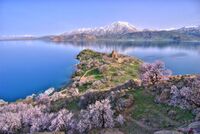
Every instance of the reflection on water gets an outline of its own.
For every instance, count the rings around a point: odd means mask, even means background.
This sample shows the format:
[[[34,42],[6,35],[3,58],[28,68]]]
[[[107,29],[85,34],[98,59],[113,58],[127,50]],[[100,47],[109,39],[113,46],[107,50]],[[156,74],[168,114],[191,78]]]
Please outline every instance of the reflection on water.
[[[156,60],[163,60],[166,64],[167,67],[173,71],[173,74],[191,74],[200,73],[200,52],[199,54],[200,48],[200,43],[186,43],[162,42],[102,42],[98,43],[84,43],[74,44],[73,43],[74,47],[77,47],[81,49],[89,48],[95,50],[103,52],[111,52],[112,50],[116,50],[121,53],[129,55],[138,57],[147,62],[152,62]]]
[[[200,43],[168,43],[158,42],[154,43],[142,42],[101,42],[83,43],[85,42],[77,43],[60,43],[58,44],[50,42],[32,41],[33,42],[27,41],[13,41],[9,42],[0,42],[0,98],[11,101],[24,97],[33,93],[37,93],[42,91],[50,87],[58,88],[70,81],[70,78],[75,68],[77,61],[75,58],[78,53],[82,50],[87,48],[102,52],[110,52],[113,50],[117,50],[118,52],[132,56],[135,56],[147,62],[152,62],[156,60],[163,60],[166,64],[167,68],[171,69],[174,74],[191,74],[200,73]]]

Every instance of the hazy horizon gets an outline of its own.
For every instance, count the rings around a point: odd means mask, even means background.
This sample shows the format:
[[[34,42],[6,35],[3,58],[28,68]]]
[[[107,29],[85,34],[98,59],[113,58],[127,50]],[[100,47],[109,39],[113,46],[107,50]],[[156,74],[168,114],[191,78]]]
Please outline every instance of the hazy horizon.
[[[130,23],[139,29],[162,29],[179,28],[185,26],[195,26],[200,25],[200,1],[196,0],[170,0],[166,1],[160,0],[140,0],[135,1],[127,0],[120,0],[116,1],[112,0],[106,1],[107,0],[95,1],[89,0],[83,1],[79,0],[71,1],[66,1],[62,0],[58,1],[50,0],[52,1],[42,0],[44,1],[34,0],[28,0],[30,1],[22,0],[17,1],[11,0],[0,0],[0,19],[1,17],[0,26],[0,35],[24,35],[28,34],[33,35],[38,35],[57,34],[69,31],[80,28],[98,27],[110,24],[117,21],[125,21]]]

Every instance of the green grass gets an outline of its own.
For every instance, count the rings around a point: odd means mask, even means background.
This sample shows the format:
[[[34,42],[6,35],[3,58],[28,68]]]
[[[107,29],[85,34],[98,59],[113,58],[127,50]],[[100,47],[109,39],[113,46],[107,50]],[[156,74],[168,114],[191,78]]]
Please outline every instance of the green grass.
[[[83,72],[86,72],[87,70],[86,64],[83,64],[82,67]]]
[[[119,129],[121,130],[126,134],[153,134],[153,132],[152,131],[140,126],[134,122],[132,121],[130,121],[128,122]]]
[[[101,74],[100,73],[98,69],[93,69],[89,71],[88,71],[86,75],[85,76],[97,75]]]
[[[111,76],[112,78],[111,82],[115,83],[113,84],[118,84],[126,82],[127,80],[134,79],[138,79],[138,76],[140,63],[139,62],[137,63],[130,63],[122,64],[118,64],[118,66],[110,66],[108,72],[106,72],[107,77],[108,76]]]
[[[94,78],[97,80],[101,80],[103,77],[103,75],[94,75]]]
[[[192,120],[194,117],[190,111],[180,109],[180,108],[170,106],[163,104],[158,104],[154,103],[154,96],[153,96],[149,93],[146,91],[142,89],[137,89],[139,90],[131,91],[129,92],[133,94],[135,100],[135,104],[132,113],[132,117],[137,120],[143,119],[147,119],[148,120],[158,127],[165,128],[169,126],[170,125],[177,125],[182,122]],[[176,111],[176,115],[175,118],[171,119],[168,115],[168,111],[170,110],[172,110]]]
[[[84,50],[78,55],[79,59],[81,57],[80,61],[81,60],[88,60],[89,58],[98,59],[96,60],[101,60],[102,59],[102,55],[100,53],[87,49],[85,50]],[[81,55],[85,55],[86,56],[81,56]]]
[[[88,76],[94,76],[95,79],[98,80],[103,78],[103,76],[101,72],[96,68],[93,69],[88,71],[85,76],[87,77]]]
[[[139,77],[138,76],[138,72],[140,65],[139,63],[134,63],[136,64],[131,64],[127,65],[124,67],[123,67],[126,73],[126,75],[129,75],[135,78]]]
[[[62,99],[58,100],[54,102],[51,103],[50,111],[53,112],[57,112],[61,109],[67,106],[66,104],[66,100],[65,99]]]
[[[76,111],[80,110],[79,105],[78,107],[78,102],[75,100],[68,102],[67,103],[66,99],[62,99],[58,100],[54,102],[53,101],[50,107],[50,111],[53,112],[57,112],[61,109],[65,108],[71,111]]]
[[[84,83],[84,84],[78,87],[79,91],[80,92],[84,92],[93,84],[91,83]]]
[[[102,72],[101,73],[97,67],[93,67],[88,69],[83,65],[83,71],[84,73],[80,76],[88,78],[92,82],[84,84],[83,85],[78,87],[80,93],[81,92],[85,92],[91,85],[94,80],[101,80],[105,78],[105,80],[97,86],[93,88],[95,88],[99,90],[103,90],[109,88],[114,87],[123,83],[129,80],[134,79],[138,79],[139,67],[141,63],[141,61],[140,60],[135,58],[131,59],[129,59],[126,57],[120,57],[123,59],[119,60],[114,60],[107,55],[102,54],[100,53],[89,50],[84,50],[86,51],[82,51],[79,55],[80,60],[82,61],[84,60],[88,62],[92,60],[90,59],[96,60],[102,64],[106,63],[106,69]],[[110,60],[108,61],[105,63],[106,60]]]
[[[78,107],[78,102],[74,101],[70,102],[69,102],[66,107],[67,107],[68,110],[76,111],[80,110],[79,105]]]

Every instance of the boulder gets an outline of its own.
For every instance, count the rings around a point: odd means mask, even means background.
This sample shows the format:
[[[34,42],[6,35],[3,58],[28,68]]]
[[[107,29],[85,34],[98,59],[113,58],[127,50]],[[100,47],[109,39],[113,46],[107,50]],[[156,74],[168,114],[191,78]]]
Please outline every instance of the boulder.
[[[67,90],[68,92],[71,96],[75,96],[79,95],[79,91],[78,88],[71,88]]]
[[[169,103],[169,105],[176,106],[177,106],[183,109],[187,109],[191,110],[191,104],[185,99],[186,98],[182,96],[179,89],[175,86],[172,86],[171,89],[171,93],[170,91],[171,95]]]
[[[200,121],[195,121],[197,122],[194,122],[188,125],[188,128],[194,130],[192,131],[196,132],[200,133]]]
[[[95,80],[97,81],[93,82],[92,86],[95,87],[97,87],[102,84],[102,81],[100,80]]]
[[[33,95],[26,96],[25,100],[29,100],[34,98],[35,96],[36,98],[36,94],[31,94]]]
[[[99,72],[103,73],[107,71],[108,67],[108,65],[104,64],[106,65],[103,65],[98,68]]]
[[[77,86],[75,81],[71,86],[71,88],[76,88]]]
[[[54,88],[50,88],[46,90],[43,94],[48,95],[52,94],[55,90]]]
[[[194,115],[198,115],[196,114],[200,113],[200,108],[195,108],[197,109],[193,109],[192,112]]]
[[[194,134],[200,134],[200,121],[195,121],[197,122],[193,122],[188,125],[189,126],[183,127],[178,128],[178,130],[184,133],[188,133],[191,134],[189,133]]]
[[[99,61],[95,60],[94,60],[89,64],[93,67],[99,67],[101,63]]]
[[[75,76],[79,76],[83,74],[85,72],[83,70],[79,69],[77,71],[76,69]]]
[[[160,95],[156,97],[156,101],[160,103],[164,103],[168,101],[170,98],[170,89],[164,89]]]
[[[200,113],[198,113],[195,117],[196,122],[197,121],[200,121]]]
[[[53,93],[55,94],[51,95],[51,99],[52,101],[56,101],[62,98],[62,94],[59,92],[55,92]]]
[[[77,76],[71,79],[74,81],[79,81],[81,77]]]
[[[129,108],[134,104],[134,100],[132,96],[128,96],[128,98],[123,97],[117,98],[115,99],[117,99],[116,103],[116,107],[117,111],[122,111],[127,108]]]
[[[0,106],[8,104],[8,102],[4,101],[5,100],[0,99]]]

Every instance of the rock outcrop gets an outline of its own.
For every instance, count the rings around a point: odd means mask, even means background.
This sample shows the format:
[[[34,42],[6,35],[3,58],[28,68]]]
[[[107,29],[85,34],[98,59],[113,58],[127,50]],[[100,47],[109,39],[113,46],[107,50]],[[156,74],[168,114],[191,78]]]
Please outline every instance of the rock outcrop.
[[[200,85],[200,77],[197,75],[188,75],[184,76],[174,76],[170,78],[170,80],[163,82],[158,83],[155,87],[149,87],[152,88],[157,92],[156,95],[157,96],[155,100],[156,102],[160,103],[164,103],[170,105],[179,107],[183,109],[189,109],[187,110],[197,111],[194,113],[197,114],[200,112],[198,109],[200,108]]]
[[[5,100],[0,99],[0,106],[8,104],[8,102],[4,101]]]

